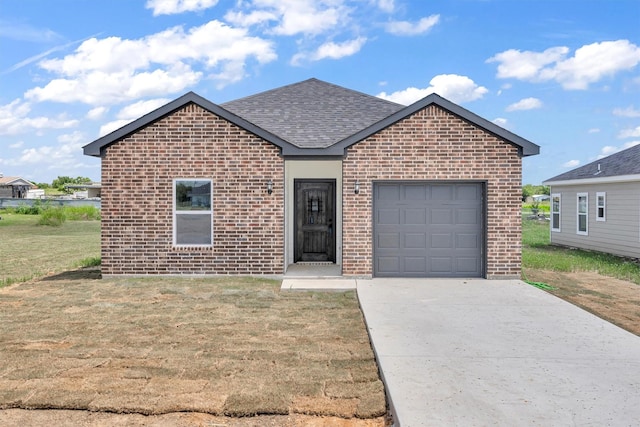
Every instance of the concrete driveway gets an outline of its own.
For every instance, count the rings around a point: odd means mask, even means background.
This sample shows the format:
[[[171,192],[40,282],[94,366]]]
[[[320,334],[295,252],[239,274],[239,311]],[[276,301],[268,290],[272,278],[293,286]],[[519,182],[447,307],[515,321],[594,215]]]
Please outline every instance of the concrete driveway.
[[[560,426],[637,426],[640,419],[640,338],[545,292],[517,280],[375,279],[357,281],[357,292],[387,389],[397,427],[430,426],[508,426],[521,425]]]

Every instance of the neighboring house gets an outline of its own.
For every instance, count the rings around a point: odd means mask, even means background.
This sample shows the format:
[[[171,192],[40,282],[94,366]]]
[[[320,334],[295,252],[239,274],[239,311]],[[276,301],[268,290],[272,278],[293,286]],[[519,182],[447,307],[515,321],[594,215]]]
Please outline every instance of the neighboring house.
[[[407,107],[315,79],[308,80],[218,105],[191,92],[84,147],[84,154],[102,158],[102,274],[221,274],[282,275],[294,263],[336,263],[345,276],[376,277],[470,277],[511,278],[521,276],[521,157],[538,154],[540,147],[434,94]]]
[[[18,177],[5,177],[0,174],[0,198],[17,198],[21,199],[26,198],[29,190],[37,187],[34,184],[25,179]]]
[[[551,187],[551,243],[566,246],[611,253],[617,255],[636,258],[640,257],[640,144],[552,178],[543,183]]]
[[[101,198],[101,183],[94,183],[96,182],[88,184],[73,184],[65,185],[65,189],[76,190],[81,190],[79,191],[75,191],[73,197],[76,198]]]

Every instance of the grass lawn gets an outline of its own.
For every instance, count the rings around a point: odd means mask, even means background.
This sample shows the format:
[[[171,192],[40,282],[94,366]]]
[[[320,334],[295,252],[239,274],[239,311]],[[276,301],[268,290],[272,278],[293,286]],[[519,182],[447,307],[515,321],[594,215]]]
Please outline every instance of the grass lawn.
[[[234,419],[206,419],[190,425],[296,425],[385,426],[387,409],[383,386],[355,293],[279,292],[280,281],[239,277],[225,278],[185,278],[165,277],[100,279],[99,268],[78,269],[85,259],[99,256],[99,221],[68,221],[60,227],[37,226],[37,216],[0,213],[0,278],[6,284],[0,291],[0,422],[19,423],[14,416],[28,424],[38,424],[33,418],[39,411],[10,412],[22,409],[73,410],[60,415],[69,426],[80,413],[143,414],[161,418],[162,414],[194,413]],[[147,421],[137,424],[132,415],[122,425],[148,425]]]
[[[600,253],[554,246],[549,245],[549,222],[523,219],[523,278],[539,286],[551,286],[549,292],[635,334],[640,336],[640,272],[640,264],[636,261]]]
[[[78,267],[99,257],[100,253],[100,221],[68,221],[59,227],[37,225],[39,215],[23,215],[8,213],[0,211],[0,275],[0,287],[9,284],[64,271]]]
[[[640,265],[632,260],[602,253],[554,246],[550,245],[550,233],[548,221],[539,221],[523,219],[523,249],[522,260],[524,269],[533,269],[566,272],[587,271],[596,272],[603,275],[640,284]]]

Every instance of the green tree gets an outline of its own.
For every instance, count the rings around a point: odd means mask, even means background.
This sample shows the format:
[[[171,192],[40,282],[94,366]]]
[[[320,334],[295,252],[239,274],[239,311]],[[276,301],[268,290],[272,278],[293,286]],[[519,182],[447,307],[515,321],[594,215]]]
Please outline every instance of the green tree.
[[[535,195],[550,195],[550,186],[540,185],[525,184],[522,189],[522,202],[526,201],[528,197]]]
[[[64,186],[69,185],[89,184],[93,181],[89,178],[85,177],[78,177],[74,178],[67,176],[59,176],[53,181],[51,186],[63,192],[69,193],[73,192]]]

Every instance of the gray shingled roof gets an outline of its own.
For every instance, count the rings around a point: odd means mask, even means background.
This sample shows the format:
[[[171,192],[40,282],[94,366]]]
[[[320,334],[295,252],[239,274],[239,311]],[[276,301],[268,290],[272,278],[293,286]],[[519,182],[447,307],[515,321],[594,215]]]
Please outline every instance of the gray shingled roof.
[[[547,180],[544,182],[549,182],[564,181],[610,177],[628,175],[636,175],[640,174],[640,144],[632,147],[564,173]]]
[[[307,80],[236,100],[221,104],[223,108],[244,119],[300,148],[326,148],[405,108],[405,106],[312,78]]]
[[[347,148],[430,105],[437,105],[466,121],[493,134],[518,148],[519,155],[524,156],[539,154],[539,146],[435,94],[431,94],[409,106],[404,106],[315,79],[311,79],[219,105],[191,92],[84,146],[84,155],[100,157],[104,148],[171,114],[186,105],[193,103],[279,147],[283,157],[343,157]]]

